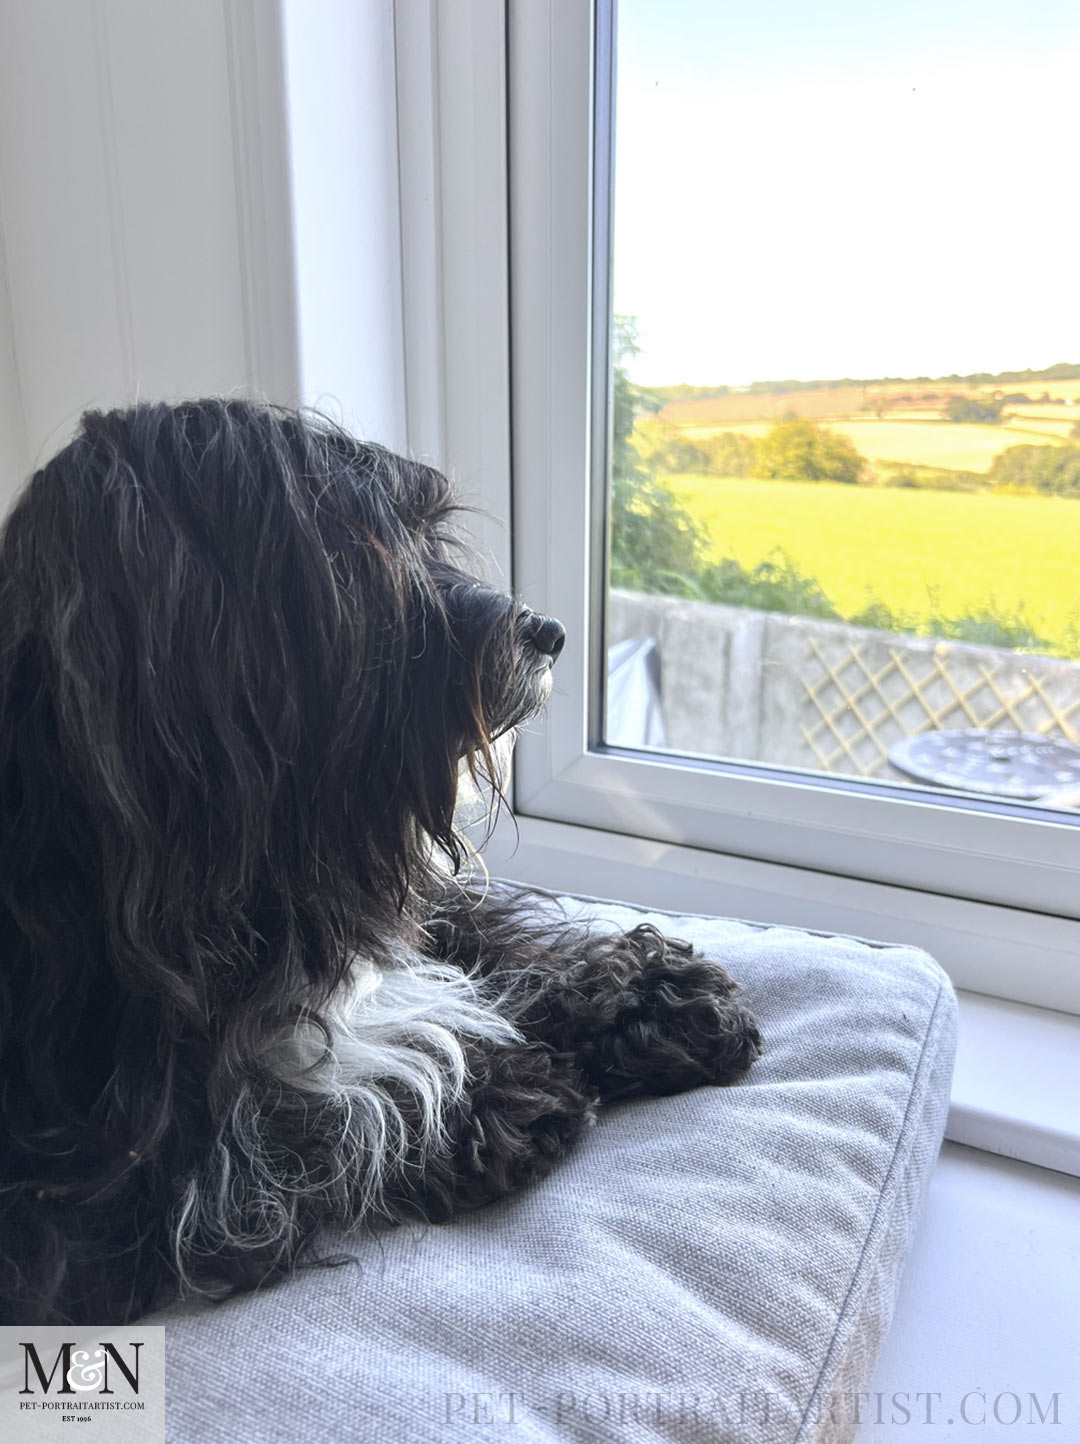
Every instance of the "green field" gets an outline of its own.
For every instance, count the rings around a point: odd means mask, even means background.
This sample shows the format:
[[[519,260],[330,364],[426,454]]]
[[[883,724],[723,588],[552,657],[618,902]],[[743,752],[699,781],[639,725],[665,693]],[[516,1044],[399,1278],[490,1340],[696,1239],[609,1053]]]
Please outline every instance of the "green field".
[[[816,578],[838,611],[849,616],[877,598],[896,611],[927,616],[936,601],[938,615],[961,616],[985,606],[1022,614],[1040,636],[1065,644],[1071,630],[1080,629],[1080,499],[859,487],[836,484],[679,476],[664,479],[709,535],[713,558],[733,557],[749,568],[782,547],[801,572]]]

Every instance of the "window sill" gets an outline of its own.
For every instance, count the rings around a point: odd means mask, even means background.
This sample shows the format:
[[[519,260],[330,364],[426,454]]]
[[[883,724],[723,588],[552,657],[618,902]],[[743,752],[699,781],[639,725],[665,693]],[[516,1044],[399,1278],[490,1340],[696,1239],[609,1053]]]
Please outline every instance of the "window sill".
[[[1080,1015],[991,996],[968,986],[981,968],[994,986],[1012,977],[1020,987],[1038,965],[1074,974],[1076,953],[1054,948],[1036,960],[1040,945],[1027,940],[1026,924],[1034,915],[996,907],[981,933],[970,925],[970,910],[986,905],[959,903],[960,922],[934,915],[952,901],[875,884],[851,883],[806,871],[530,818],[518,818],[517,826],[500,824],[485,854],[491,873],[552,890],[606,897],[669,910],[723,915],[922,946],[939,960],[954,980],[960,1004],[960,1037],[946,1137],[953,1142],[1080,1177],[1080,1020]]]
[[[1075,1263],[1080,1247],[1080,1184],[1074,1179],[947,1143],[930,1180],[929,1192],[901,1282],[892,1321],[871,1380],[863,1386],[860,1430],[854,1444],[994,1443],[1019,1437],[1052,1439],[1076,1427],[1075,1306]],[[1049,1428],[1030,1428],[1039,1418],[1029,1396],[1037,1397]],[[1011,1427],[1015,1394],[1021,1400],[1023,1424]],[[1058,1394],[1057,1428],[1052,1410],[1054,1395]]]
[[[1080,1177],[1080,1017],[963,991],[959,993],[960,1015],[959,1041],[946,1134],[948,1140]]]

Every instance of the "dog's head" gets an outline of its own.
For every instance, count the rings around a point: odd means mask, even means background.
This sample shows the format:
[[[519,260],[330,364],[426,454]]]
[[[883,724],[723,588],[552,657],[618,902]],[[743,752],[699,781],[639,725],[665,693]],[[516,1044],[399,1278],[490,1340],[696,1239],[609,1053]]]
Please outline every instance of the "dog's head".
[[[355,929],[386,936],[424,876],[435,848],[461,861],[453,814],[460,772],[496,779],[493,745],[543,707],[563,629],[472,576],[455,535],[457,503],[439,471],[359,441],[323,419],[232,399],[87,413],[75,440],[33,477],[14,508],[0,541],[0,768],[0,863],[7,906],[23,932],[60,956],[62,933],[84,930],[134,990],[169,997],[190,1020],[209,1007],[223,977],[243,988],[243,958],[277,950],[277,969],[330,982],[339,974],[343,944],[362,945]]]

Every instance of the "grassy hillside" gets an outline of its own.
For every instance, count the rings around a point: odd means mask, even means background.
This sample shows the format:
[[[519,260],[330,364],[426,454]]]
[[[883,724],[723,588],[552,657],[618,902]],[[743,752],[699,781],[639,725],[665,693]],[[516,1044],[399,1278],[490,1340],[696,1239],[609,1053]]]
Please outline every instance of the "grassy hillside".
[[[877,598],[895,611],[925,616],[935,609],[941,614],[957,615],[989,605],[1025,616],[1038,634],[1057,641],[1065,651],[1077,656],[1076,635],[1080,628],[1080,499],[906,490],[832,484],[678,476],[665,480],[709,534],[713,558],[733,557],[749,568],[782,547],[803,573],[815,577],[839,611],[849,615]],[[950,432],[993,429],[949,427]]]

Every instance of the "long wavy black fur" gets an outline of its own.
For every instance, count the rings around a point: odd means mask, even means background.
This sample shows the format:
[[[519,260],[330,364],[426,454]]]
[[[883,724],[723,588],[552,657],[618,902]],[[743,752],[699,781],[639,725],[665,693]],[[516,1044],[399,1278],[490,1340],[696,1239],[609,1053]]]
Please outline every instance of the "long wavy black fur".
[[[650,929],[599,939],[504,891],[481,895],[453,880],[467,853],[453,818],[462,778],[495,787],[498,743],[542,707],[563,630],[476,581],[456,542],[454,496],[441,473],[355,439],[323,418],[233,399],[86,413],[77,438],[29,480],[0,533],[0,1323],[110,1323],[135,1318],[179,1293],[217,1295],[266,1283],[309,1258],[322,1225],[443,1217],[501,1196],[551,1168],[607,1099],[737,1078],[760,1051],[758,1031],[724,971]]]

